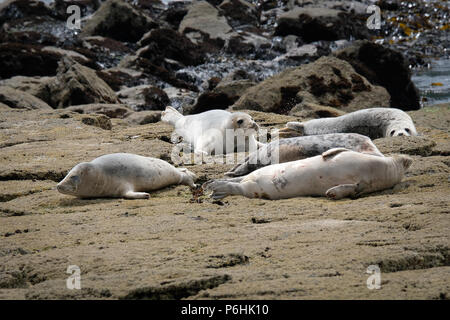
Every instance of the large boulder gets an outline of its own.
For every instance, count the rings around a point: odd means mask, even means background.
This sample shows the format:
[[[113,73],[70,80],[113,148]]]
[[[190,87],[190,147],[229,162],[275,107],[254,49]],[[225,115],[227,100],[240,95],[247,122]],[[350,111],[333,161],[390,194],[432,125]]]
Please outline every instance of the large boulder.
[[[232,107],[234,109],[251,109],[261,111],[288,114],[293,107],[302,103],[311,103],[333,107],[347,112],[372,107],[388,107],[390,98],[388,92],[382,87],[371,85],[369,81],[362,76],[356,73],[352,66],[347,62],[333,57],[323,57],[314,62],[286,70],[248,89]]]
[[[87,67],[83,66],[68,58],[63,58],[60,62],[56,79],[49,85],[51,94],[51,105],[56,108],[62,108],[73,105],[96,103],[120,103],[115,93],[102,79],[98,77],[95,71]]]
[[[357,41],[351,46],[333,53],[336,57],[348,61],[354,68],[357,72],[367,78],[371,83],[385,87],[391,96],[390,106],[404,110],[416,110],[420,109],[420,97],[417,89],[411,79],[411,73],[407,63],[402,53],[378,44],[372,43],[368,41]]]
[[[232,33],[232,29],[224,16],[220,16],[219,11],[212,5],[205,1],[198,1],[193,3],[181,22],[179,28],[179,32],[184,34],[195,43],[206,41],[212,41],[221,47]]]
[[[20,76],[16,76],[11,78],[0,81],[0,85],[10,87],[17,90],[23,91],[36,97],[46,102],[50,101],[50,97],[49,84],[54,81],[55,77],[32,77]]]
[[[121,101],[130,107],[135,111],[152,110],[164,110],[166,106],[170,105],[170,100],[165,92],[159,88],[147,85],[142,85],[136,87],[126,88],[118,92],[118,95]]]
[[[204,62],[205,54],[201,47],[193,43],[185,36],[176,31],[169,29],[153,29],[142,38],[139,42],[140,46],[145,46],[145,48],[139,52],[139,56],[146,58],[156,64],[160,64],[165,59],[173,59],[187,66],[200,64]]]
[[[275,35],[283,36],[290,35],[295,35],[299,36],[306,42],[312,42],[320,40],[327,40],[332,41],[342,39],[347,39],[351,36],[359,39],[368,38],[369,34],[364,19],[360,19],[352,13],[348,13],[340,10],[325,8],[311,7],[303,8],[297,7],[280,15],[277,20],[277,26],[275,30]]]
[[[24,109],[28,110],[39,109],[51,109],[51,107],[43,101],[39,99],[32,95],[22,91],[17,90],[7,86],[0,86],[0,103],[14,109]]]
[[[87,104],[83,105],[78,105],[69,107],[64,110],[75,112],[81,114],[102,114],[110,118],[119,118],[121,119],[126,117],[133,113],[133,112],[130,108],[123,104]]]
[[[95,65],[92,60],[77,52],[58,48],[51,46],[46,46],[26,44],[16,43],[2,43],[0,46],[0,78],[8,78],[19,75],[28,76],[54,76],[58,67],[58,61],[64,57],[68,57],[84,65],[94,67]]]
[[[95,13],[90,20],[88,20],[82,30],[82,36],[89,36],[96,35],[113,38],[120,41],[131,42],[135,42],[139,40],[143,34],[147,32],[151,29],[157,27],[157,25],[151,18],[136,10],[130,5],[122,0],[106,0]]]
[[[248,1],[240,0],[224,0],[218,7],[224,14],[228,19],[232,27],[236,27],[242,25],[257,25],[258,21],[258,11],[255,5]]]

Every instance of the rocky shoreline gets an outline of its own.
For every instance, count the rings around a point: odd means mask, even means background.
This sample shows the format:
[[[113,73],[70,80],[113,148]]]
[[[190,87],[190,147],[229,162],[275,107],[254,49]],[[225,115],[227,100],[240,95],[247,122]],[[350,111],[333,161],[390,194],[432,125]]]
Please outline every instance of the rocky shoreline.
[[[450,292],[449,192],[450,188],[450,103],[421,108],[421,97],[411,78],[411,67],[427,64],[430,58],[448,58],[448,8],[435,1],[378,1],[382,14],[382,30],[368,30],[365,24],[368,1],[265,1],[226,0],[222,1],[179,1],[71,0],[39,1],[9,0],[0,3],[0,239],[0,299],[315,299],[448,299]],[[246,111],[265,129],[280,128],[288,122],[332,116],[370,107],[395,107],[408,111],[421,135],[414,137],[391,137],[373,141],[383,154],[405,153],[415,160],[404,181],[392,189],[358,198],[335,201],[310,197],[273,201],[232,197],[215,202],[182,186],[166,188],[152,194],[149,200],[96,199],[81,200],[59,194],[55,186],[75,164],[109,153],[129,152],[170,161],[172,128],[160,121],[161,111],[170,104],[187,115],[215,108]],[[206,164],[187,166],[203,180],[222,177],[232,164]],[[73,3],[81,7],[81,31],[66,28],[66,8]],[[82,290],[66,289],[67,266],[76,265],[81,268]],[[382,289],[368,290],[366,267],[379,264],[382,274]]]

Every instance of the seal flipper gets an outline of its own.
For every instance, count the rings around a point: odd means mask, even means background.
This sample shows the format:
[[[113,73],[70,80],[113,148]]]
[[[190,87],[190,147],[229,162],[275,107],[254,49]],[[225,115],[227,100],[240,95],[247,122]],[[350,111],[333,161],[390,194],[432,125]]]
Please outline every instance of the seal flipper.
[[[332,148],[334,149],[330,149],[322,153],[322,157],[324,161],[330,160],[331,159],[342,152],[351,151],[351,150],[344,148]]]
[[[129,191],[124,194],[124,198],[129,199],[148,199],[150,196],[150,194],[145,192],[139,192]]]
[[[288,122],[286,125],[287,128],[299,132],[300,135],[304,135],[304,124],[301,122]]]
[[[224,198],[230,195],[242,195],[241,187],[238,181],[242,180],[244,178],[239,177],[234,179],[226,180],[212,180],[205,182],[202,186],[204,190],[212,190],[213,192],[210,197],[216,200]]]
[[[359,185],[357,184],[343,184],[331,188],[326,191],[326,196],[331,199],[338,200],[347,197],[356,197],[359,193]]]

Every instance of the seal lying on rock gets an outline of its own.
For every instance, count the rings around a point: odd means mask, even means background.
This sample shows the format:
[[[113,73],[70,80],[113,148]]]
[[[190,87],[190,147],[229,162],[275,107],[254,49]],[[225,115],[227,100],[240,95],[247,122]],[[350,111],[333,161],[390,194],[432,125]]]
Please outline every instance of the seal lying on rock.
[[[340,147],[363,153],[372,154],[378,156],[384,156],[368,137],[359,134],[351,133],[337,133],[331,134],[297,137],[277,140],[263,146],[259,149],[251,154],[241,163],[237,165],[224,175],[231,177],[242,176],[262,167],[275,163],[282,163],[317,156],[330,149]]]
[[[184,116],[172,107],[168,106],[162,113],[161,120],[174,126],[175,130],[174,134],[177,140],[181,137],[183,142],[189,144],[195,151],[209,155],[216,154],[232,153],[236,150],[243,151],[247,151],[252,148],[255,150],[259,144],[256,140],[255,134],[259,127],[249,114],[238,112],[231,113],[224,110],[212,110],[197,114]],[[235,146],[228,151],[227,146]],[[241,139],[236,137],[240,135],[244,136]]]
[[[61,193],[75,196],[81,198],[90,198],[105,197],[135,199],[140,199],[149,198],[149,194],[146,192],[160,189],[173,184],[182,184],[194,187],[195,175],[186,169],[179,169],[164,161],[159,159],[126,153],[116,153],[102,156],[97,158],[90,162],[83,162],[75,166],[57,186],[57,190]]]
[[[405,172],[412,162],[411,158],[404,155],[399,155],[392,157],[383,157],[360,153],[343,148],[335,148],[325,152],[321,155],[301,160],[272,165],[261,168],[243,177],[234,178],[227,180],[211,180],[203,184],[204,189],[213,191],[211,198],[220,199],[230,195],[242,195],[249,198],[281,199],[302,196],[326,196],[332,199],[340,199],[346,197],[355,197],[363,193],[368,193],[390,188],[401,181]]]
[[[371,108],[357,111],[337,117],[315,119],[303,122],[287,122],[287,128],[280,129],[279,133],[280,137],[292,136],[293,135],[298,136],[315,135],[331,133],[358,133],[369,137],[373,139],[392,136],[417,136],[417,131],[411,118],[408,114],[401,110],[393,108]]]

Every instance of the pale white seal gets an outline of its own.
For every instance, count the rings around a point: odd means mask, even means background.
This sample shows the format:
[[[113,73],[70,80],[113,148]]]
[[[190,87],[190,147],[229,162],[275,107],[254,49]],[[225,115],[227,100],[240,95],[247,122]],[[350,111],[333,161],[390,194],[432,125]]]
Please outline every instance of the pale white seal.
[[[126,153],[116,153],[102,156],[97,158],[90,162],[84,162],[77,164],[57,186],[57,190],[61,193],[75,196],[81,198],[98,198],[103,197],[137,199],[149,198],[148,191],[157,190],[173,184],[182,184],[194,187],[195,175],[186,169],[176,168],[163,160]]]
[[[340,199],[346,197],[355,197],[363,193],[368,193],[389,188],[400,182],[412,162],[411,158],[404,155],[399,155],[391,157],[383,157],[360,153],[341,148],[337,148],[326,151],[321,155],[301,160],[272,165],[261,168],[243,177],[226,180],[210,180],[203,185],[204,190],[213,190],[211,197],[215,199],[220,199],[229,195],[242,195],[249,198],[281,199],[302,196],[326,196],[332,199]]]
[[[174,126],[175,130],[171,141],[175,143],[182,141],[191,146],[195,152],[203,153],[208,155],[229,153],[238,150],[242,151],[255,150],[259,144],[256,140],[255,135],[259,127],[249,114],[238,112],[231,113],[224,110],[212,110],[197,114],[184,116],[172,107],[168,106],[162,113],[161,120]]]
[[[334,148],[344,148],[355,151],[380,156],[384,156],[373,143],[370,138],[359,134],[351,133],[337,133],[331,134],[296,137],[276,140],[268,144],[263,145],[260,149],[252,153],[241,163],[237,165],[224,175],[231,177],[243,176],[262,167],[272,164],[298,160],[319,155],[328,150]]]
[[[315,119],[303,122],[288,122],[285,128],[280,130],[280,137],[287,131],[292,130],[298,133],[295,135],[313,135],[333,133],[357,133],[368,136],[372,139],[393,136],[417,136],[417,131],[411,118],[408,114],[401,110],[393,108],[371,108],[357,111],[337,117]]]

